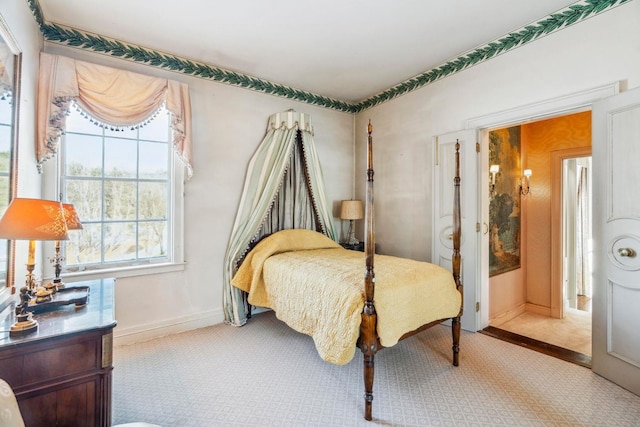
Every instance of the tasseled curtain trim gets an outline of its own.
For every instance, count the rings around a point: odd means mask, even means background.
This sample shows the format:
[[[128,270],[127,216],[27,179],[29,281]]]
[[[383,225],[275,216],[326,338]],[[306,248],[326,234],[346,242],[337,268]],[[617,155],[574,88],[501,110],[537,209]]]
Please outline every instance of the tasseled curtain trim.
[[[36,152],[38,167],[40,171],[42,163],[56,154],[60,136],[64,134],[66,117],[72,103],[76,103],[81,111],[97,120],[99,126],[115,130],[141,126],[153,119],[164,103],[171,116],[170,125],[172,129],[174,148],[180,159],[185,163],[188,179],[192,174],[191,109],[188,85],[176,81],[158,78],[84,62],[61,56],[41,53],[37,111],[37,127]]]

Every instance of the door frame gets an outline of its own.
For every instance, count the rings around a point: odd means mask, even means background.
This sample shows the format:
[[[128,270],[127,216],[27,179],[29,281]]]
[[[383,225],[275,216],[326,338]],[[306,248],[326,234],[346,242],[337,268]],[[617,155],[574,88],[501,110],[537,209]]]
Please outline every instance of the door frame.
[[[488,185],[487,166],[489,145],[488,136],[488,130],[512,126],[534,121],[591,110],[593,103],[603,98],[618,94],[620,90],[620,82],[615,82],[574,93],[477,117],[465,120],[464,129],[474,129],[480,144],[481,167],[478,168],[478,180],[484,189]],[[488,236],[480,232],[480,249],[476,255],[480,273],[478,282],[479,316],[479,324],[475,324],[477,331],[489,326],[489,281],[488,264],[484,265],[483,260],[488,258]],[[489,201],[487,197],[479,197],[481,214],[482,214],[481,223],[488,223],[488,210]]]

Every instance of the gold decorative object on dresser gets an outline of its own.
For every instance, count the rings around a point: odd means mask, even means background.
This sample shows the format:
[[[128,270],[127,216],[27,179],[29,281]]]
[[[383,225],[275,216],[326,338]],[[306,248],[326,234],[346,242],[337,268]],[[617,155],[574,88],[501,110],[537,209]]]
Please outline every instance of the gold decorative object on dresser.
[[[6,381],[14,391],[26,426],[111,426],[112,359],[113,329],[116,325],[114,314],[114,278],[66,284],[70,288],[77,287],[88,290],[87,304],[82,306],[64,305],[35,315],[40,327],[32,333],[16,337],[4,332],[0,336],[0,378]],[[1,330],[8,331],[15,320],[15,308],[12,304],[0,313]]]

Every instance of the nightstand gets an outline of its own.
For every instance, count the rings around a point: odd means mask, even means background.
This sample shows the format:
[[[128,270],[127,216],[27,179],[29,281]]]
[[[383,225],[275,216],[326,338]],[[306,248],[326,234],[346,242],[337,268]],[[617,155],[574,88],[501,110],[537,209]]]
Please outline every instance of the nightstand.
[[[346,249],[364,252],[364,242],[360,242],[357,244],[340,243],[340,245]]]

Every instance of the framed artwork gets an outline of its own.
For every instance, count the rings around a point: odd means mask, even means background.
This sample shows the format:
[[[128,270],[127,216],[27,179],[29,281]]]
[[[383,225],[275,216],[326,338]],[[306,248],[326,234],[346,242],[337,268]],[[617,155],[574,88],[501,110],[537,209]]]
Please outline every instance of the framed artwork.
[[[492,192],[489,208],[489,273],[490,277],[520,268],[520,194],[519,190],[521,171],[520,149],[521,139],[520,126],[489,131],[490,148],[489,155],[489,165],[499,165],[499,171],[495,177],[494,191]]]

